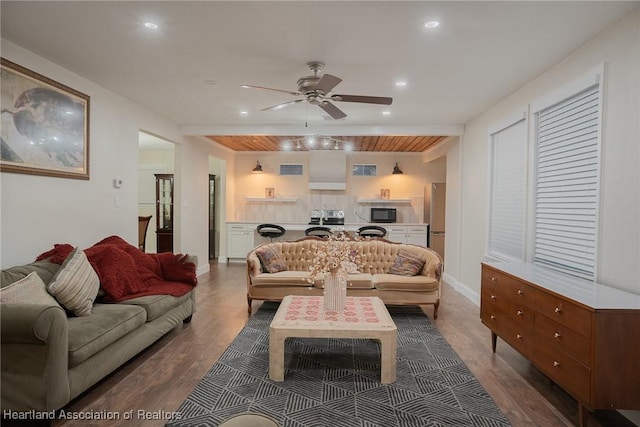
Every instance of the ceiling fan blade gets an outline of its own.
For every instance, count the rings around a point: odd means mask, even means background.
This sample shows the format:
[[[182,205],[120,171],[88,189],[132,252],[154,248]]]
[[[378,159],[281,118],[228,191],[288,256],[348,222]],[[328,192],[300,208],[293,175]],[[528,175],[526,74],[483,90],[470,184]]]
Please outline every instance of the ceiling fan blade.
[[[240,87],[245,88],[252,88],[261,89],[279,92],[285,93],[296,96],[301,96],[302,94],[298,92],[294,92],[290,91],[277,89],[266,87],[251,85],[243,85]]]
[[[279,104],[269,107],[261,109],[260,111],[275,110],[281,109],[291,104],[292,104],[305,101],[305,99],[300,99],[298,100],[290,101],[283,103]]]
[[[361,96],[357,95],[334,95],[330,97],[333,101],[352,102],[365,103],[385,105],[391,105],[393,100],[392,98],[388,97]]]
[[[343,80],[341,78],[328,74],[324,74],[320,79],[314,88],[316,91],[320,91],[324,94],[328,94],[333,88],[339,84]]]
[[[347,116],[346,115],[346,114],[333,104],[327,101],[325,101],[318,105],[318,106],[324,110],[326,112],[334,119],[341,119]]]

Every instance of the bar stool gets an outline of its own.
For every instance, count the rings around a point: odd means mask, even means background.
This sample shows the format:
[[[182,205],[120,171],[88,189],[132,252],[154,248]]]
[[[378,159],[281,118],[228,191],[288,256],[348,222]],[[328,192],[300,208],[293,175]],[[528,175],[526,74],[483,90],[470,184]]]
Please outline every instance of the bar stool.
[[[358,235],[362,237],[379,238],[385,237],[387,232],[385,228],[378,226],[370,225],[369,225],[358,228]]]
[[[269,238],[272,243],[273,238],[277,238],[283,236],[286,231],[282,226],[274,224],[261,224],[257,226],[257,231],[262,237]]]
[[[313,236],[323,238],[328,238],[331,234],[332,236],[332,231],[330,228],[321,226],[313,226],[315,227],[310,227],[305,230],[305,236]]]

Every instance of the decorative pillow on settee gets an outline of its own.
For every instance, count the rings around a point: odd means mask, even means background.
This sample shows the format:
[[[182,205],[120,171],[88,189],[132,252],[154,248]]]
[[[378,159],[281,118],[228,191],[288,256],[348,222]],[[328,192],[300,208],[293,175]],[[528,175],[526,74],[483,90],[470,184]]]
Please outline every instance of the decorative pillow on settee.
[[[288,270],[287,264],[282,255],[281,251],[279,251],[272,246],[266,245],[268,246],[263,246],[256,249],[256,254],[260,260],[263,270],[269,273],[275,273],[280,271],[284,271]]]
[[[48,286],[48,290],[57,300],[62,306],[71,311],[77,316],[87,316],[91,314],[93,303],[99,291],[100,283],[97,274],[89,262],[85,254],[81,249],[76,247],[68,256]]]
[[[0,302],[10,304],[25,304],[48,305],[59,305],[55,298],[48,293],[44,283],[36,272],[32,272],[25,277],[1,289],[0,290]]]
[[[395,260],[393,265],[389,268],[388,273],[391,274],[395,274],[405,276],[414,276],[418,274],[422,269],[425,263],[425,260],[418,256],[414,255],[409,252],[405,250],[400,250]]]

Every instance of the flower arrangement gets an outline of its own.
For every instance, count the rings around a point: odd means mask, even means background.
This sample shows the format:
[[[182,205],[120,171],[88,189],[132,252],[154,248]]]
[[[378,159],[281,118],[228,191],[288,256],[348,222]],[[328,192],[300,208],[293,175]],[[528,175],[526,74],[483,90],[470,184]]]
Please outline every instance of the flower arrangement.
[[[363,238],[357,237],[353,238],[343,232],[332,234],[320,244],[316,243],[312,244],[311,249],[313,253],[313,259],[309,268],[312,278],[324,273],[336,273],[342,268],[348,273],[354,273],[362,263],[358,252],[355,243]]]

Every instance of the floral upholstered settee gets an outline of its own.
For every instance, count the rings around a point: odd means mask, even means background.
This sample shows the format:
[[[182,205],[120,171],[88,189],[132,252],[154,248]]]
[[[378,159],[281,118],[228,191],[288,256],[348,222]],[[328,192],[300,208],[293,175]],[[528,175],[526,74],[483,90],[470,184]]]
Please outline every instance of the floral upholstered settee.
[[[359,265],[347,275],[347,296],[378,296],[386,305],[433,305],[435,320],[440,302],[442,274],[442,259],[437,253],[425,247],[391,242],[383,239],[353,241],[353,248],[359,258]],[[323,284],[322,275],[312,276],[312,269],[318,248],[329,243],[325,240],[314,237],[307,237],[296,241],[273,242],[261,245],[253,249],[247,256],[247,297],[250,314],[253,300],[281,301],[285,295],[323,295]]]

